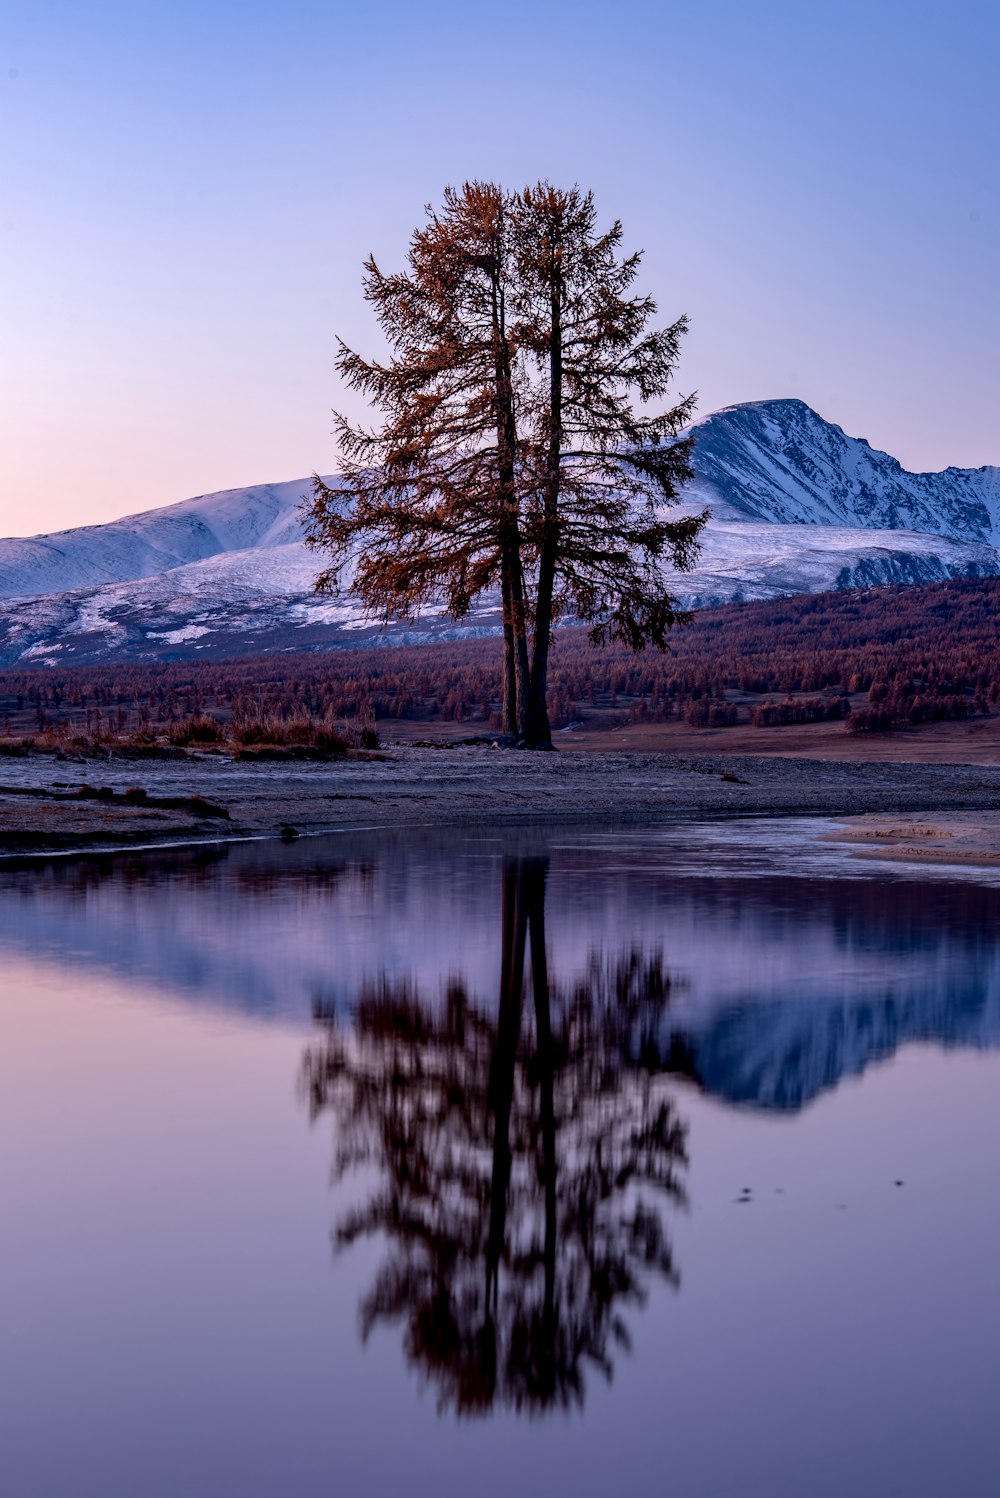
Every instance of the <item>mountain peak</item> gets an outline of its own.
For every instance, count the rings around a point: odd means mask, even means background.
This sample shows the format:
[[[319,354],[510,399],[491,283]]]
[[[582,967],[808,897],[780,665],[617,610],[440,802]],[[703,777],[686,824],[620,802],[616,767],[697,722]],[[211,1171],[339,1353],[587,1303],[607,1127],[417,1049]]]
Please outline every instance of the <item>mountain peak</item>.
[[[707,416],[690,428],[695,438],[694,464],[698,486],[730,514],[785,524],[818,524],[912,530],[964,540],[1000,541],[1000,469],[947,469],[939,473],[910,473],[897,459],[827,421],[799,398],[781,398],[728,406]]]

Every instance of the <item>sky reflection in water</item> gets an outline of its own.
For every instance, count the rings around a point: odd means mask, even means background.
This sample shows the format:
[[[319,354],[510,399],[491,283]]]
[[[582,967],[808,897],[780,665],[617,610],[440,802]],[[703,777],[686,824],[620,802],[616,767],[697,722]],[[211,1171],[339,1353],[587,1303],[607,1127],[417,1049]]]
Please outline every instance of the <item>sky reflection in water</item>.
[[[991,1248],[1000,1218],[991,1142],[998,1120],[1000,891],[935,871],[933,882],[859,862],[812,841],[815,825],[784,823],[611,835],[363,838],[67,863],[0,874],[0,946],[8,979],[0,1006],[0,1309],[8,1335],[0,1376],[0,1442],[16,1495],[436,1491],[605,1493],[667,1482],[682,1494],[888,1492],[992,1491],[989,1399],[998,1371]]]

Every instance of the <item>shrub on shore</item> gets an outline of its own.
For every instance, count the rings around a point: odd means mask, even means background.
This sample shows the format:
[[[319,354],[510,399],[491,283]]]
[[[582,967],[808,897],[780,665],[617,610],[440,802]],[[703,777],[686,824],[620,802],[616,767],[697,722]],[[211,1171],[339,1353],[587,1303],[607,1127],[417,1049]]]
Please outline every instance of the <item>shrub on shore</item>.
[[[200,714],[189,718],[172,726],[169,733],[169,742],[174,745],[186,747],[190,745],[221,743],[225,737],[223,726],[218,720],[205,714]]]
[[[272,712],[241,712],[233,716],[230,733],[232,742],[243,748],[272,746],[286,748],[311,748],[333,756],[346,755],[352,746],[350,738],[331,718],[329,713],[319,720],[307,711],[301,710],[287,716]]]
[[[333,721],[330,713],[318,718],[303,710],[290,715],[268,712],[244,712],[233,716],[228,723],[207,714],[193,715],[167,726],[159,736],[149,731],[105,728],[98,734],[69,734],[65,724],[47,724],[41,731],[28,735],[0,734],[0,755],[18,757],[35,752],[63,754],[74,757],[183,755],[186,750],[205,748],[223,753],[240,753],[246,750],[306,751],[315,756],[340,758],[358,750],[376,750],[380,741],[373,721],[350,727]]]

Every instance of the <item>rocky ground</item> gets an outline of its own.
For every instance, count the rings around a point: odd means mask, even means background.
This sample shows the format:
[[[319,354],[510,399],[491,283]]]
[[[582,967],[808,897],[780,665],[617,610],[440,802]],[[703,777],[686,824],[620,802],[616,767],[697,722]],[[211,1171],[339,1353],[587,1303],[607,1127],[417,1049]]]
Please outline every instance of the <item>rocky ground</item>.
[[[400,747],[384,754],[331,762],[239,760],[213,753],[162,759],[75,760],[48,755],[0,758],[0,856],[252,836],[285,836],[341,829],[382,826],[594,821],[603,824],[759,816],[834,816],[1000,810],[1000,768],[963,764],[869,763],[753,756],[693,756],[563,752],[542,756],[480,747],[440,749]]]

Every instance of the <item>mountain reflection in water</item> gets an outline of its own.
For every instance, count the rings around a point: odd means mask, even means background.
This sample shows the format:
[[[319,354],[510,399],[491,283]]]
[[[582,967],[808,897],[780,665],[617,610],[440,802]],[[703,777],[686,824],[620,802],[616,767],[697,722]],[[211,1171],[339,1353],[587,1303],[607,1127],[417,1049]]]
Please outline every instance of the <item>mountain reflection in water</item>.
[[[312,1116],[333,1116],[336,1180],[356,1171],[378,1174],[374,1188],[335,1228],[338,1249],[374,1235],[386,1243],[385,1257],[360,1307],[363,1338],[380,1324],[402,1324],[406,1359],[436,1389],[440,1407],[475,1416],[502,1405],[529,1412],[583,1404],[587,1367],[611,1377],[614,1352],[630,1345],[624,1312],[643,1301],[650,1278],[679,1283],[664,1217],[666,1206],[684,1204],[685,1130],[662,1083],[659,1044],[672,987],[660,954],[626,950],[605,958],[593,952],[585,975],[568,988],[550,980],[545,928],[547,859],[512,859],[503,868],[498,996],[475,993],[460,969],[451,975],[443,1000],[384,973],[362,990],[350,1012],[319,1013],[325,1040],[305,1053],[304,1080]]]
[[[504,859],[549,859],[547,927],[550,972],[560,993],[589,980],[592,955],[664,954],[674,983],[655,1038],[659,1056],[720,1100],[757,1109],[794,1111],[914,1041],[981,1050],[1000,1045],[1000,889],[924,869],[920,879],[852,859],[848,850],[813,843],[817,824],[757,823],[733,827],[665,828],[652,833],[459,834],[448,840],[421,833],[343,836],[285,847],[268,844],[54,863],[42,869],[0,872],[0,948],[142,981],[152,993],[286,1023],[307,1025],[316,1006],[347,1013],[362,992],[407,986],[424,997],[445,993],[456,966],[476,999],[494,991],[501,959],[498,878]]]

